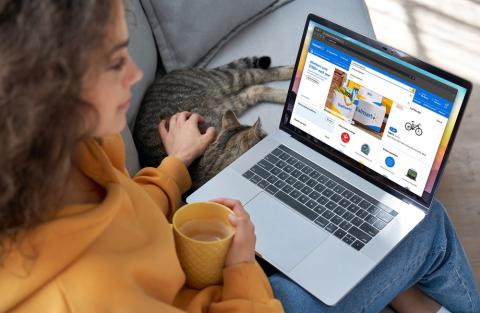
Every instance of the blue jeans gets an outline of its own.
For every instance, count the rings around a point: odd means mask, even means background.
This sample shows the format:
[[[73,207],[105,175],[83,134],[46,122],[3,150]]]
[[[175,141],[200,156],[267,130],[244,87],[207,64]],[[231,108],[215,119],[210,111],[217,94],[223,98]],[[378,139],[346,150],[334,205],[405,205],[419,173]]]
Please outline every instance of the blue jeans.
[[[434,199],[431,211],[417,227],[361,282],[335,306],[327,306],[283,275],[278,273],[269,277],[275,296],[282,302],[286,313],[303,312],[313,313],[318,312],[340,312],[344,313],[365,312],[380,312],[396,295],[414,285],[421,289],[425,293],[452,312],[480,312],[480,294],[472,271],[454,228],[441,203]]]

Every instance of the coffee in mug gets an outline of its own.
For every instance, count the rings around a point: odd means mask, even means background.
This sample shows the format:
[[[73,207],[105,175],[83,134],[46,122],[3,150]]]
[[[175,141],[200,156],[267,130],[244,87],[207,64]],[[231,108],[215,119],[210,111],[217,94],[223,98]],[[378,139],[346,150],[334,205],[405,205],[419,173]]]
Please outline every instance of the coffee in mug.
[[[179,231],[188,237],[195,240],[204,241],[219,241],[223,239],[228,237],[232,232],[232,228],[225,225],[225,223],[221,221],[212,219],[202,219],[198,219],[188,220],[178,227]]]

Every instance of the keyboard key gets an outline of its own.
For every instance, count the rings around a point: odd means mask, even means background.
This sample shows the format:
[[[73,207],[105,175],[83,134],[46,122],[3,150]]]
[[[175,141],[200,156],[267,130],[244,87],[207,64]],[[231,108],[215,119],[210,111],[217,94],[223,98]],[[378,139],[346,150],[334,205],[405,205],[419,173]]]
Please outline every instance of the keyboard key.
[[[335,215],[329,220],[336,225],[340,225],[343,221],[343,219],[337,215]]]
[[[315,220],[315,223],[319,225],[323,228],[327,226],[329,222],[329,221],[324,218],[320,216]]]
[[[315,190],[319,192],[323,192],[326,188],[325,186],[320,183],[314,187]]]
[[[348,245],[351,245],[355,240],[355,238],[349,234],[345,234],[347,235],[343,237],[342,240],[343,241]]]
[[[355,216],[350,222],[354,225],[358,227],[362,224],[363,224],[363,220],[358,217]]]
[[[359,228],[368,234],[373,237],[374,236],[378,233],[378,230],[366,223],[363,223]]]
[[[288,174],[284,172],[279,172],[281,173],[277,174],[277,177],[282,180],[284,180],[288,178],[289,176]]]
[[[275,164],[277,167],[282,168],[286,166],[288,164],[282,160],[281,160],[276,163]]]
[[[351,205],[347,207],[347,210],[351,212],[352,213],[356,213],[359,209],[359,207],[353,204],[351,204]]]
[[[264,189],[270,184],[265,180],[260,180],[257,184],[260,188]]]
[[[330,223],[324,228],[331,233],[335,232],[338,228],[338,227],[331,223]]]
[[[273,185],[269,185],[265,190],[268,192],[273,195],[280,190],[278,189],[280,188],[278,188]]]
[[[357,204],[361,202],[363,200],[357,195],[353,195],[349,200],[354,203]]]
[[[303,204],[305,204],[308,200],[309,202],[309,197],[305,195],[304,196],[303,194],[299,196],[297,200]]]
[[[270,173],[264,169],[259,166],[260,165],[256,165],[251,168],[251,170],[252,172],[261,177],[266,179],[267,178],[270,176]]]
[[[292,157],[289,158],[286,162],[291,165],[292,165],[292,166],[298,162],[298,160],[296,158],[292,156]]]
[[[345,220],[350,221],[355,217],[354,214],[350,213],[352,212],[346,211],[342,216]]]
[[[317,202],[323,205],[324,205],[329,201],[327,197],[323,196],[321,196],[321,197],[317,199]]]
[[[318,216],[318,214],[308,208],[288,195],[281,191],[279,191],[275,196],[280,200],[285,203],[292,208],[309,219],[309,220],[314,221]]]
[[[270,171],[273,167],[274,169],[274,165],[269,162],[265,161],[266,160],[262,160],[258,162],[258,166],[259,165],[267,170],[269,170]]]
[[[291,185],[292,185],[297,181],[294,177],[290,176],[284,181],[288,184]]]
[[[277,148],[270,153],[277,156],[278,156],[282,154],[283,153],[284,153],[281,149]]]
[[[320,173],[314,170],[314,171],[310,173],[310,177],[313,179],[317,179],[320,175]]]
[[[326,210],[326,208],[321,205],[318,205],[315,209],[314,207],[314,211],[318,213],[319,214],[323,214]]]
[[[328,209],[333,211],[337,206],[333,201],[330,201],[325,204],[325,205],[327,208]]]
[[[270,154],[268,155],[263,159],[273,164],[277,164],[275,163],[279,162],[279,159],[275,156]]]
[[[354,194],[353,192],[347,189],[348,190],[346,190],[342,193],[342,197],[343,195],[346,199],[350,199]]]
[[[334,234],[337,238],[341,239],[347,234],[344,230],[340,229],[337,229],[334,233]]]
[[[243,176],[246,178],[249,179],[256,174],[254,174],[254,173],[249,170],[242,175]]]
[[[349,233],[356,238],[365,244],[369,242],[370,241],[372,237],[371,237],[364,232],[362,231],[358,228],[354,226],[353,226],[348,230],[348,234]]]
[[[288,194],[289,193],[293,190],[293,187],[289,185],[287,185],[283,187],[282,190],[283,191]]]
[[[311,209],[314,209],[317,205],[316,201],[310,199],[310,200],[305,203],[305,205]]]
[[[329,198],[333,201],[337,203],[342,199],[344,199],[338,194],[336,193],[334,194]]]
[[[262,178],[260,176],[256,175],[255,175],[251,177],[250,180],[252,182],[256,184],[262,180]]]
[[[350,245],[355,249],[359,251],[360,250],[364,247],[364,244],[361,242],[357,240],[352,244]]]
[[[306,186],[301,189],[301,190],[304,194],[308,195],[313,191],[310,187]]]
[[[316,191],[312,191],[309,195],[313,200],[317,200],[320,196],[320,195],[321,194]]]
[[[342,216],[346,211],[345,209],[339,206],[337,206],[334,210],[333,208],[333,212],[340,216]]]
[[[289,195],[295,199],[298,198],[301,194],[301,192],[297,190],[294,189]]]
[[[290,172],[294,171],[294,167],[289,164],[290,165],[286,165],[283,169],[286,173],[292,173]]]
[[[299,190],[301,190],[305,185],[299,181],[296,181],[293,186],[295,186],[293,187]]]
[[[339,205],[343,207],[346,208],[351,204],[347,199],[343,198],[338,202],[338,206]]]
[[[310,179],[305,183],[310,187],[314,187],[317,183],[318,182],[314,179]]]
[[[308,166],[304,166],[306,167],[302,168],[302,172],[308,175],[309,174],[314,170],[310,167]]]
[[[298,170],[295,170],[290,173],[293,177],[297,178],[303,174]]]
[[[368,201],[364,200],[363,200],[358,204],[361,208],[365,209],[369,208],[371,205]]]
[[[358,217],[363,219],[364,218],[368,215],[368,213],[362,209],[360,209],[355,213]]]
[[[282,170],[277,167],[273,167],[270,171],[270,173],[272,173],[274,175],[280,175],[278,174],[283,173]]]
[[[382,210],[380,210],[377,214],[376,216],[384,221],[384,222],[389,223],[393,218],[393,216]]]
[[[304,166],[302,162],[296,162],[298,163],[294,164],[294,167],[298,170],[302,169]]]
[[[278,180],[274,185],[278,188],[283,188],[286,184],[284,181],[280,180]]]
[[[337,185],[336,187],[335,185],[334,191],[340,194],[346,189],[342,186],[341,185]]]
[[[372,225],[375,227],[380,230],[382,230],[387,224],[381,220],[380,219],[376,219],[378,220]]]
[[[309,176],[305,175],[307,174],[302,174],[298,179],[304,183],[305,183],[310,179]]]
[[[325,185],[329,188],[332,189],[337,185],[333,180],[329,180]]]
[[[366,218],[363,219],[368,223],[368,224],[373,225],[375,222],[379,220],[380,219],[378,219],[372,215],[369,214]]]
[[[366,209],[367,212],[373,215],[376,215],[379,211],[380,209],[377,207],[373,205],[372,205]]]
[[[321,193],[327,197],[331,197],[334,193],[333,191],[329,189],[326,189]]]
[[[285,161],[287,160],[291,157],[290,155],[286,153],[282,153],[282,154],[278,156],[279,158]]]
[[[344,222],[340,223],[339,227],[344,230],[347,231],[352,225],[346,221],[342,221]]]
[[[322,216],[328,220],[330,220],[334,215],[335,214],[327,210],[325,210],[322,214]]]
[[[329,181],[328,177],[327,177],[324,175],[320,175],[320,177],[316,180],[319,182],[323,184],[324,184],[328,181]]]
[[[272,184],[273,184],[279,179],[274,175],[270,175],[267,179],[268,182]]]

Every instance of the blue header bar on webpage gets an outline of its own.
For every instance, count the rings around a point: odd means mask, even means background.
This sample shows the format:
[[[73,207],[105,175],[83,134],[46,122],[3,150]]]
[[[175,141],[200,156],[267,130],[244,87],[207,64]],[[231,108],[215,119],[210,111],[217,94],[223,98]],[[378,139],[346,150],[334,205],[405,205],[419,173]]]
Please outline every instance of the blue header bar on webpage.
[[[413,102],[434,112],[447,118],[449,118],[451,111],[453,107],[453,103],[441,97],[392,75],[392,74],[353,57],[326,44],[313,38],[312,38],[311,43],[309,48],[309,52],[335,65],[344,70],[349,71],[352,61],[356,62],[372,69],[415,89],[415,92]]]

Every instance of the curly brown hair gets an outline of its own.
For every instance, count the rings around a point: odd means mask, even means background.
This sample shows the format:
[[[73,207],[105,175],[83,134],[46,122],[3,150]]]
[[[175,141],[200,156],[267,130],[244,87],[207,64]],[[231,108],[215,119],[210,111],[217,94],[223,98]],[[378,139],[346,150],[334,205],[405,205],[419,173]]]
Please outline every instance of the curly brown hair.
[[[106,60],[106,39],[108,27],[116,15],[115,10],[122,0],[0,0],[0,124],[3,128],[0,133],[0,258],[5,254],[6,245],[2,243],[7,239],[14,239],[21,231],[39,224],[56,210],[66,181],[70,171],[75,148],[80,141],[91,134],[87,123],[95,114],[92,106],[82,100],[83,80],[88,69]]]

